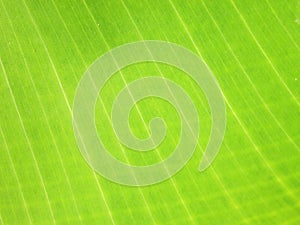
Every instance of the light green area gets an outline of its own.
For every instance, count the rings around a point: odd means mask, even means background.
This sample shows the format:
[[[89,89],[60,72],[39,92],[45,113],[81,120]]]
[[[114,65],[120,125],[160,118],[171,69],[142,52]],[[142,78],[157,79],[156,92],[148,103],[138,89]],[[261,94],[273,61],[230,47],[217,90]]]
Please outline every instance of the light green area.
[[[300,26],[296,21],[298,0],[212,1],[193,0],[189,1],[168,0],[136,1],[57,1],[1,0],[0,5],[0,174],[0,224],[202,224],[300,224],[300,30]],[[209,135],[211,118],[209,118],[208,106],[203,94],[184,73],[159,64],[161,73],[179,84],[190,94],[198,109],[201,124],[199,144],[190,162],[171,179],[157,185],[139,188],[127,187],[112,183],[93,172],[81,155],[74,138],[71,114],[72,104],[77,85],[83,73],[94,60],[112,48],[130,42],[150,39],[164,40],[182,45],[202,57],[214,73],[226,97],[227,111],[227,129],[223,145],[215,161],[204,173],[198,173],[198,166]],[[162,146],[150,153],[137,153],[125,148],[124,156],[108,122],[101,119],[105,108],[109,111],[115,95],[126,85],[117,73],[109,82],[101,94],[105,99],[103,106],[99,101],[96,107],[96,121],[99,134],[114,154],[122,160],[142,165],[159,161],[155,151],[162,151],[162,156],[168,156],[178,141],[179,121],[175,111],[168,103],[152,98],[139,103],[138,107],[146,121],[157,115],[162,115],[171,128]],[[157,67],[147,63],[124,69],[126,83],[143,76],[157,74]],[[130,118],[133,132],[139,137],[146,137],[147,132],[135,108]]]

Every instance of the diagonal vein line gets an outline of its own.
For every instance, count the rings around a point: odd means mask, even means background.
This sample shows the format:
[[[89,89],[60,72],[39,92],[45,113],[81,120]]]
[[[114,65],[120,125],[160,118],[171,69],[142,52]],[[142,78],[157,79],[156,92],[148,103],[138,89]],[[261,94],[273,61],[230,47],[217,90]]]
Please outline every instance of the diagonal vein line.
[[[44,108],[38,92],[35,84],[31,75],[31,73],[28,64],[16,33],[13,25],[12,24],[6,9],[4,5],[3,6],[3,7],[8,18],[9,18],[9,22],[15,38],[23,60],[24,61],[26,70],[29,76],[39,103],[42,110],[43,115],[46,121],[46,124],[49,130],[51,138],[54,144],[60,163],[61,164],[63,169],[63,173],[66,179],[67,183],[68,186],[71,192],[71,197],[73,202],[75,206],[75,209],[76,211],[80,222],[82,223],[82,219],[79,212],[78,207],[71,185],[70,180],[67,174],[66,169],[64,164],[55,139],[52,131],[50,127],[50,123],[49,122]]]
[[[221,182],[219,177],[218,177],[216,173],[214,175],[216,176],[217,180],[223,188],[226,196],[229,198],[235,209],[238,209],[239,208],[236,203],[232,198],[228,192],[224,187],[223,183]],[[128,10],[127,8],[127,13],[128,13],[132,21],[135,26],[137,31],[142,39],[143,39],[143,38],[133,19]],[[160,71],[161,75],[162,76],[163,76],[161,72],[159,68],[157,69]],[[192,179],[194,183],[196,182]],[[124,7],[126,7],[125,4]],[[142,116],[141,117],[143,120]],[[176,183],[175,186],[176,188]],[[180,195],[179,192],[178,194]],[[239,210],[238,212],[240,213]],[[169,91],[171,91],[170,89]],[[145,123],[144,124],[145,126]],[[189,172],[190,174],[190,171]]]
[[[215,171],[212,164],[211,168],[212,168],[213,175],[216,177],[217,181],[222,187],[224,191],[226,196],[229,200],[230,202],[236,210],[241,210],[241,209],[234,199],[232,197],[221,180],[221,179]],[[224,145],[229,151],[233,159],[236,163],[238,167],[240,172],[244,175],[243,177],[244,179],[245,177],[249,184],[250,182],[250,181],[247,177],[247,175],[243,169],[240,165],[240,164],[234,157],[234,155],[227,144],[225,142]],[[206,202],[208,201],[204,199],[204,201],[209,209],[212,211],[215,210]],[[191,178],[193,182],[196,186],[199,191],[201,191],[196,183],[194,177],[193,179],[193,175]],[[196,90],[195,87],[191,88],[195,91],[198,98],[201,99],[201,97]],[[245,216],[243,221],[249,223],[248,219]],[[207,114],[211,113],[205,108],[204,108]],[[200,150],[201,148],[202,152],[204,151],[202,147],[200,145]],[[167,38],[163,33],[164,38],[167,39]],[[253,186],[252,188],[251,186],[252,190],[254,190]],[[153,14],[152,11],[151,14]],[[241,214],[240,211],[239,214]]]
[[[255,150],[263,161],[266,166],[275,178],[277,182],[288,194],[291,198],[297,201],[297,196],[293,193],[290,190],[285,184],[279,176],[277,175],[268,162],[259,150],[259,148],[255,143],[249,133],[245,127],[245,125],[243,124],[231,105],[226,97],[226,96],[223,95],[226,102],[233,114],[236,119],[249,140],[254,147]],[[183,26],[184,26],[188,36],[189,36],[190,40],[194,43],[193,38],[187,28],[185,24],[181,18],[178,12],[174,6],[172,2],[170,2],[172,6],[177,13],[176,13]],[[194,46],[198,54],[201,56],[200,50],[199,49],[195,44]]]
[[[86,0],[83,0],[83,4],[84,4],[87,11],[89,15],[93,21],[96,27],[97,27],[97,31],[100,35],[108,49],[110,49],[110,47],[108,43],[102,33],[99,29],[99,27],[98,27],[94,17],[85,1]],[[147,211],[148,211],[151,217],[152,222],[155,224],[156,224],[156,222],[151,211],[149,206],[146,200],[144,195],[139,187],[140,192],[144,202],[145,202]],[[105,112],[106,115],[109,121],[110,121],[110,117],[105,107],[103,100],[100,98],[101,99],[101,103]],[[124,147],[120,144],[121,150],[125,157],[127,162],[129,162],[128,157],[126,156]],[[126,86],[127,88],[127,84],[125,80],[122,72],[120,70],[120,73],[122,80]],[[119,64],[116,61],[114,56],[112,54],[112,57],[116,66],[117,65]]]
[[[222,189],[227,197],[230,201],[230,202],[238,213],[239,214],[242,216],[245,221],[246,222],[248,223],[246,216],[244,215],[240,209],[240,207],[236,200],[232,197],[226,188],[224,184],[219,176],[213,167],[213,165],[211,168],[214,176],[219,184],[221,185]],[[185,31],[188,35],[194,47],[198,50],[195,42],[191,36],[189,31],[187,27],[179,14],[175,6],[171,0],[169,0],[169,2],[173,9],[177,17],[180,21]],[[201,51],[197,51],[201,58],[203,58],[200,52]],[[200,98],[197,92],[196,92],[198,97]],[[194,90],[194,87],[193,88]],[[222,94],[223,96],[223,93]],[[225,96],[224,97],[225,99]]]
[[[173,179],[170,179],[173,186],[180,200],[192,223],[195,224],[195,222],[183,198],[180,193],[176,184]],[[138,33],[138,34],[143,41],[144,39],[141,33],[136,24],[123,0],[121,0],[121,2],[127,13],[134,26]],[[147,126],[142,116],[142,114],[138,106],[136,106],[137,111],[145,127],[146,128]],[[158,66],[156,65],[155,65],[159,72],[162,77],[163,77],[162,73]],[[163,159],[160,153],[158,152],[157,152],[160,159],[160,160],[164,160]],[[148,48],[149,53],[152,55],[151,53]],[[149,135],[150,135],[148,130],[146,129],[147,131]],[[126,85],[125,77],[124,80],[124,81]],[[130,92],[132,98],[133,100],[133,97]],[[170,91],[169,87],[168,86],[169,91]],[[168,171],[166,167],[167,173]],[[167,84],[165,85],[169,86]],[[131,92],[129,90],[127,91]]]
[[[10,165],[11,165],[15,179],[16,179],[18,188],[22,201],[26,214],[26,215],[28,219],[30,224],[32,224],[32,222],[29,211],[27,203],[25,199],[21,183],[20,183],[18,174],[17,174],[14,162],[13,161],[12,157],[10,153],[8,145],[6,140],[2,129],[0,125],[0,136],[1,134],[3,141],[4,139],[4,144],[6,152],[8,156]],[[3,224],[3,221],[2,222]]]
[[[209,16],[213,22],[217,29],[221,35],[226,45],[230,51],[234,58],[236,60],[243,72],[246,76],[251,85],[254,89],[259,98],[262,102],[264,106],[268,111],[277,124],[285,134],[288,138],[288,139],[296,148],[299,152],[299,148],[298,146],[294,141],[288,134],[281,125],[275,116],[269,108],[262,97],[259,93],[252,81],[250,77],[241,63],[238,59],[236,55],[232,49],[229,43],[223,34],[220,28],[215,20],[211,14],[204,1],[202,1],[202,3]],[[241,171],[244,173],[241,167],[239,166]],[[246,175],[245,177],[247,177]]]
[[[260,151],[258,146],[257,146],[247,130],[242,122],[233,109],[231,105],[226,98],[226,101],[234,116],[238,122],[241,127],[243,131],[246,135],[253,146],[254,146],[255,150],[258,154],[268,169],[274,177],[276,181],[289,196],[297,202],[297,205],[299,205],[298,198],[294,193],[290,191],[290,190],[282,180],[276,173],[268,162],[265,158]]]
[[[65,91],[53,61],[51,57],[48,49],[35,21],[29,9],[27,4],[26,4],[25,0],[23,0],[23,2],[25,6],[27,12],[30,17],[32,23],[38,35],[45,50],[50,63],[53,70],[58,83],[62,93],[68,109],[70,114],[72,115],[72,110]],[[110,209],[107,202],[103,191],[98,180],[95,172],[93,170],[93,175],[95,179],[97,186],[104,201],[105,206],[107,209],[110,217],[113,224],[115,224],[114,220],[111,213]]]
[[[173,180],[171,178],[171,182],[176,192],[176,193],[180,199],[182,204],[186,211],[192,222],[195,223],[192,216],[191,216],[189,211],[182,197],[181,196],[180,192],[179,192],[177,187]],[[143,122],[143,123],[146,128],[146,124],[142,116],[140,111],[139,110],[137,106],[137,110],[140,117]],[[123,76],[121,70],[120,72],[121,76],[123,81],[125,85],[127,85],[126,81]],[[131,16],[129,12],[127,10],[127,12],[130,17],[132,21],[136,28],[136,25],[134,21],[133,21]],[[107,46],[109,47],[102,33],[99,30],[99,32],[106,43]],[[159,152],[158,151],[158,155],[161,160],[162,158]],[[137,29],[142,39],[142,37],[138,29],[137,27]],[[132,97],[133,99],[133,97],[128,89],[128,91]],[[125,5],[124,4],[124,8],[127,9]],[[116,62],[115,62],[116,64],[118,63]]]
[[[81,59],[85,66],[87,66],[87,64],[77,45],[72,36],[68,28],[59,11],[54,1],[52,1],[53,5],[54,5],[55,9],[57,12],[61,21],[62,21],[63,25],[71,39]],[[154,224],[156,224],[156,223],[153,216],[151,212],[148,204],[142,191],[140,187],[138,187],[138,189],[142,197],[147,209],[152,217],[151,218]],[[102,99],[100,97],[100,101],[104,109],[106,117],[110,120],[110,118],[109,114],[106,109],[104,105],[104,103]],[[133,214],[131,209],[128,205],[128,211],[129,209],[132,218],[133,220]],[[124,147],[120,144],[121,149],[122,147],[123,152],[125,152],[124,149]],[[125,154],[126,160],[128,163],[129,161]],[[127,201],[126,204],[127,206]]]
[[[300,151],[299,147],[294,141],[291,137],[283,127],[276,117],[272,112],[268,105],[265,101],[262,96],[257,89],[255,85],[252,81],[248,73],[247,73],[245,68],[239,60],[236,54],[235,54],[228,41],[222,32],[219,26],[216,21],[213,17],[206,5],[204,1],[202,1],[202,3],[209,16],[210,17],[221,36],[230,52],[233,57],[238,64],[242,71],[245,75],[259,99],[262,103],[265,108],[271,116],[280,129],[282,130],[288,139],[294,146],[298,151]]]
[[[212,164],[211,169],[212,170],[214,177],[215,175],[216,180],[219,184],[224,192],[226,196],[229,200],[232,205],[237,212],[244,217],[242,222],[249,223],[248,219],[240,212],[241,208],[233,198],[229,192],[227,190],[223,182],[222,182],[220,177],[216,172]],[[193,176],[191,175],[191,179],[195,185],[199,192],[201,192],[201,190],[195,180]],[[193,85],[192,90],[196,93],[197,97],[197,98],[201,100],[201,96],[198,93],[198,92]],[[204,199],[204,202],[208,208],[212,211],[214,210],[210,205],[206,199]],[[204,152],[204,148],[199,145],[199,149],[200,148],[202,152]],[[240,170],[244,175],[245,173],[239,165],[238,164]],[[208,110],[205,108],[206,113],[210,114],[209,110]],[[175,141],[174,137],[171,137],[173,141]],[[225,142],[224,145],[229,149]],[[167,38],[163,33],[164,38],[167,39]],[[188,170],[189,174],[191,174],[192,173]],[[151,11],[150,13],[153,15],[153,14]],[[233,155],[231,151],[229,152]],[[162,74],[161,74],[162,76],[164,75]],[[170,92],[172,92],[171,89]],[[248,179],[247,180],[248,182]]]
[[[225,188],[223,184],[218,176],[215,172],[214,168],[213,170],[214,174],[215,175],[217,180],[220,184],[224,190],[225,194],[230,200],[230,201],[233,205],[235,209],[238,209],[239,207],[237,204],[230,195],[228,191]],[[128,14],[134,25],[136,29],[139,34],[139,35],[143,40],[143,37],[138,28],[137,27],[137,26],[132,17],[125,4],[122,2]],[[163,78],[163,75],[158,67],[156,66],[160,73]],[[194,179],[192,177],[193,182],[195,183]],[[173,92],[169,89],[169,90],[171,93]],[[172,137],[173,141],[175,140]],[[183,205],[185,206],[184,203],[183,201]],[[176,189],[176,185],[175,183],[175,187]],[[191,172],[189,171],[188,171],[189,173]],[[192,219],[191,219],[192,221],[194,220]],[[142,116],[141,117],[143,120]],[[180,195],[179,192],[178,194]],[[238,212],[241,214],[239,211]]]
[[[277,70],[269,57],[258,41],[254,34],[250,28],[247,22],[239,10],[234,2],[235,1],[230,0],[230,1],[233,6],[235,10],[238,14],[242,22],[246,28],[252,38],[256,44],[263,55],[266,59],[268,63],[271,67],[275,74],[277,76],[281,83],[285,88],[288,92],[297,105],[300,106],[300,102],[298,101],[296,97],[287,85]]]
[[[270,3],[269,0],[265,0],[268,6],[271,10],[273,14],[279,23],[282,28],[283,28],[290,39],[294,45],[298,50],[299,51],[300,51],[300,47],[299,46],[293,37],[288,30],[284,25],[283,23],[274,9]]]
[[[23,119],[22,118],[18,107],[16,101],[14,94],[12,90],[8,79],[7,74],[1,59],[0,58],[0,62],[2,70],[3,71],[5,80],[7,85],[9,89],[9,92],[12,98],[13,102],[13,104],[16,110],[18,115],[18,119],[20,120],[20,124],[23,132],[25,136],[26,141],[29,147],[31,155],[34,161],[34,165],[36,170],[42,187],[47,203],[52,220],[53,223],[56,224],[56,222],[51,205],[47,191],[45,185],[40,169],[33,150],[31,143],[28,136],[27,131],[24,125]]]

